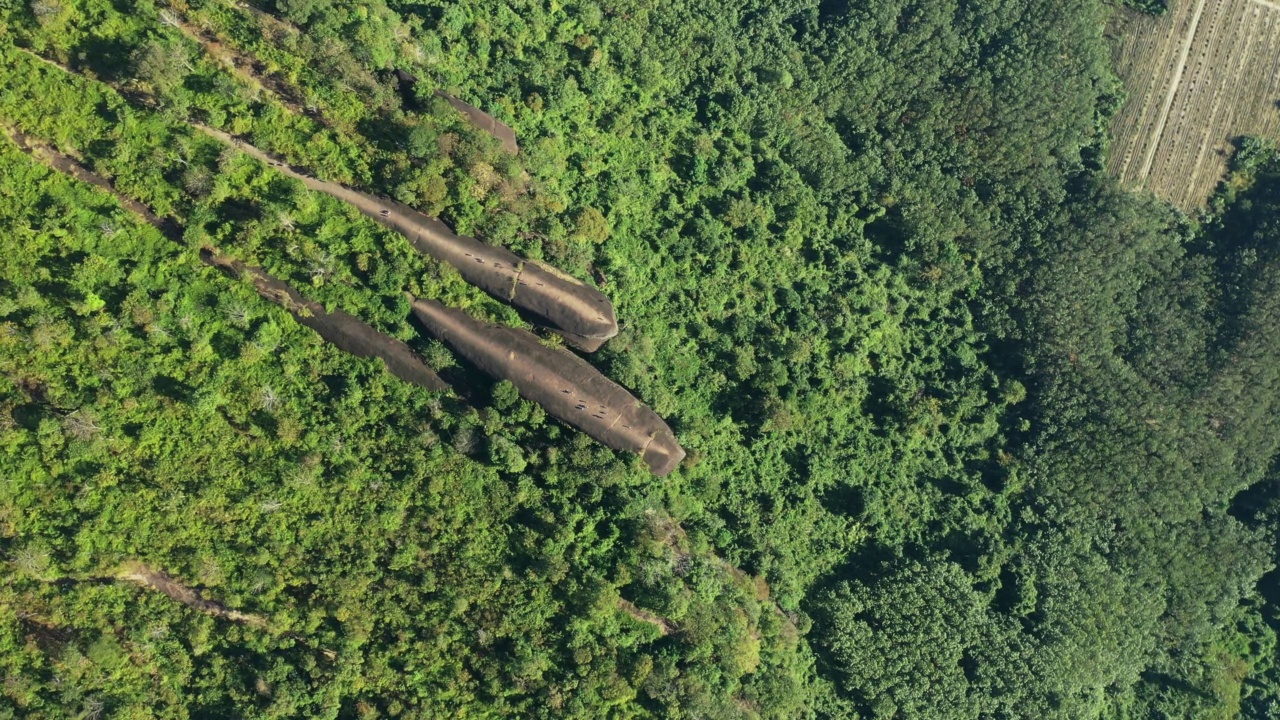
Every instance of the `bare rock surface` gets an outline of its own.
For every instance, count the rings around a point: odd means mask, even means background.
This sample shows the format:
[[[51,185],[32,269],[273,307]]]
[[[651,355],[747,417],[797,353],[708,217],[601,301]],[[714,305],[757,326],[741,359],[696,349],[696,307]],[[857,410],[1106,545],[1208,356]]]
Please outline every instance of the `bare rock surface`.
[[[381,359],[392,374],[405,381],[436,391],[446,390],[449,386],[404,343],[380,331],[342,310],[326,311],[322,305],[307,300],[285,283],[267,274],[262,270],[218,255],[210,249],[201,251],[201,261],[222,269],[237,277],[248,276],[261,296],[287,308],[298,322],[314,330],[323,338],[342,350],[361,357],[375,357]],[[171,237],[180,235],[172,225],[156,215],[145,205],[118,192],[109,180],[83,166],[72,158],[34,141],[16,129],[6,128],[7,133],[21,150],[47,164],[56,170],[106,191],[126,208]]]
[[[460,112],[474,125],[499,140],[506,151],[516,155],[520,151],[515,134],[512,128],[476,107],[437,89],[434,94],[443,99]]]
[[[6,133],[22,151],[60,172],[103,190],[114,197],[125,208],[139,216],[149,224],[172,236],[174,230],[165,221],[157,216],[145,205],[118,192],[110,181],[85,167],[75,160],[36,141],[15,128],[6,128]]]
[[[461,310],[447,307],[433,300],[411,298],[414,314],[427,330],[487,374],[513,383],[521,396],[540,405],[552,416],[582,431],[608,447],[639,454],[655,475],[666,476],[677,466],[686,455],[666,422],[624,388],[610,380],[587,362],[570,352],[545,346],[529,331],[480,322]]]
[[[207,249],[200,254],[204,262],[222,269],[235,277],[247,277],[261,296],[286,308],[299,323],[312,329],[323,338],[345,352],[361,357],[381,359],[391,373],[402,380],[435,391],[447,390],[449,386],[403,342],[377,330],[359,319],[341,310],[326,311],[321,304],[307,300],[287,284],[269,275],[263,270],[219,255]]]
[[[528,313],[540,324],[563,333],[572,343],[577,337],[585,338],[584,349],[594,349],[619,332],[613,304],[598,289],[544,264],[525,259],[505,249],[454,233],[445,223],[401,203],[350,189],[340,184],[319,180],[226,133],[198,125],[202,131],[302,182],[310,189],[328,194],[354,206],[362,213],[405,237],[416,250],[457,269],[467,282]]]

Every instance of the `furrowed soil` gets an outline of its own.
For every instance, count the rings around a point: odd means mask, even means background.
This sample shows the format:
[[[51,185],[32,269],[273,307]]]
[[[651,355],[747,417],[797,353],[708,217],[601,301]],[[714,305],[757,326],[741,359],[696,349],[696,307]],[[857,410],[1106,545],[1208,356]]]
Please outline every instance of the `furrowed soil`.
[[[1125,11],[1118,14],[1109,31],[1118,72],[1125,83],[1128,98],[1112,124],[1114,139],[1107,169],[1127,187],[1150,192],[1188,212],[1201,208],[1224,176],[1235,138],[1243,136],[1280,137],[1280,5],[1266,0],[1182,0],[1164,16],[1156,17]]]

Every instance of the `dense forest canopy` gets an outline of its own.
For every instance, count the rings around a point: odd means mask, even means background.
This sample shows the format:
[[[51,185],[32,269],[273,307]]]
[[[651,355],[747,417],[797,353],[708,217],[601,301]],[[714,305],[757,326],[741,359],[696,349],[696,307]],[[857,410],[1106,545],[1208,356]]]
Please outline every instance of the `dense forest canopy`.
[[[1280,155],[1267,143],[1244,139],[1211,209],[1197,218],[1119,189],[1102,174],[1109,118],[1123,95],[1102,37],[1112,7],[1095,0],[900,0],[443,2],[0,0],[0,123],[78,161],[177,230],[167,236],[109,194],[0,139],[0,717],[1280,718],[1275,530],[1280,502]],[[613,301],[621,331],[588,360],[666,419],[689,456],[668,478],[653,478],[638,457],[604,448],[428,338],[405,293],[525,330],[529,320],[355,209],[209,137],[196,123],[232,134],[321,178],[389,197],[493,244],[591,281]],[[240,279],[200,261],[210,248],[405,343],[455,391],[405,384],[376,360],[342,353]],[[470,123],[440,92],[474,105],[515,130],[518,154]]]

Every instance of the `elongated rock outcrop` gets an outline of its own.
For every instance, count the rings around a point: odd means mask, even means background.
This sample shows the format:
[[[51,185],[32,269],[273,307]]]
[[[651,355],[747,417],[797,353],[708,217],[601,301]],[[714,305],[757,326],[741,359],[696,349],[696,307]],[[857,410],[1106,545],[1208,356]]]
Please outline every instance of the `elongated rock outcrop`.
[[[539,262],[525,259],[509,251],[454,232],[441,221],[395,201],[355,191],[339,184],[320,180],[302,173],[246,143],[218,130],[200,126],[202,131],[301,181],[309,188],[348,202],[364,214],[402,235],[420,252],[455,267],[466,281],[532,315],[536,322],[563,333],[568,340],[590,350],[617,334],[618,328],[613,304],[597,289]]]
[[[519,148],[515,134],[511,127],[498,120],[493,116],[468,103],[440,90],[435,90],[434,95],[445,100],[453,107],[464,115],[469,122],[501,142],[504,149],[513,154],[518,154]]]
[[[517,139],[513,129],[490,114],[437,88],[433,93],[434,96],[445,100],[456,110],[463,114],[472,125],[485,132],[500,142],[504,150],[513,154],[518,154],[519,150]],[[402,69],[396,69],[395,74],[404,95],[410,98],[414,97],[414,89],[419,80],[416,76]]]
[[[62,173],[103,190],[112,196],[126,209],[135,214],[170,238],[175,240],[180,234],[177,227],[155,215],[148,207],[137,201],[118,192],[111,182],[69,157],[33,140],[16,128],[6,127],[5,132],[20,150]]]
[[[581,358],[565,350],[549,348],[528,331],[480,322],[463,311],[447,307],[437,301],[410,297],[413,313],[426,329],[487,374],[513,383],[521,396],[540,405],[552,416],[584,432],[608,447],[640,454],[655,476],[666,476],[679,464],[686,454],[667,424],[648,407]]]
[[[361,357],[376,357],[382,360],[391,373],[403,380],[436,391],[442,391],[450,387],[404,343],[379,331],[355,317],[340,310],[328,312],[318,303],[308,301],[285,283],[272,277],[261,270],[221,256],[205,248],[201,253],[202,262],[222,269],[237,277],[248,276],[261,296],[285,307],[298,322],[314,330],[323,338],[342,350]],[[181,234],[176,225],[157,216],[147,206],[118,192],[111,182],[71,158],[32,140],[16,129],[4,128],[5,132],[21,150],[61,172],[106,191],[126,208],[173,239],[179,239]]]
[[[312,329],[324,339],[340,349],[356,356],[381,359],[391,373],[402,380],[436,391],[442,391],[450,387],[403,342],[379,331],[355,317],[341,310],[326,311],[323,305],[305,299],[293,288],[256,267],[248,266],[241,262],[220,256],[208,248],[201,250],[201,259],[208,264],[218,267],[234,277],[246,277],[251,281],[259,295],[283,307],[290,312],[299,323]]]

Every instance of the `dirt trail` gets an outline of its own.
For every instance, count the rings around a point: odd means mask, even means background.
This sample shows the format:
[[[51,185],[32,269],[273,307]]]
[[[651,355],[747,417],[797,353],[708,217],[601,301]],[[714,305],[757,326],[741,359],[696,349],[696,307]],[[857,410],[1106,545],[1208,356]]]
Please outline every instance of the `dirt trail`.
[[[762,577],[753,576],[712,551],[708,551],[705,555],[711,563],[743,585],[754,585],[759,600],[768,603],[774,614],[780,617],[792,633],[797,632],[793,617],[772,599],[769,587]],[[687,531],[673,518],[665,512],[647,510],[646,515],[653,537],[669,547],[676,555],[678,561],[691,557],[691,552],[687,549],[691,544]]]
[[[753,576],[711,551],[705,551],[699,555],[709,561],[711,565],[732,578],[740,587],[752,589],[757,599],[764,604],[782,623],[786,633],[794,637],[799,635],[793,615],[786,612],[772,599],[769,587],[762,577]],[[652,539],[665,545],[674,553],[676,565],[687,565],[694,557],[689,548],[691,542],[684,528],[664,511],[647,510],[646,517]],[[618,598],[618,608],[636,620],[654,625],[663,636],[679,631],[679,627],[669,620],[651,611],[639,607],[625,598]],[[759,630],[757,626],[752,631],[759,639]]]
[[[196,124],[198,129],[302,182],[310,189],[328,194],[352,205],[365,215],[404,236],[417,251],[456,268],[466,281],[530,314],[541,324],[564,333],[572,343],[576,337],[601,341],[614,337],[618,330],[614,308],[606,296],[598,290],[551,267],[521,257],[509,251],[454,232],[441,221],[395,201],[359,192],[338,184],[317,179],[224,132]]]
[[[269,621],[263,616],[229,609],[219,603],[203,598],[199,592],[187,587],[165,574],[140,563],[132,563],[120,569],[115,577],[161,593],[172,599],[204,614],[265,629],[269,627]]]
[[[302,635],[284,631],[273,625],[267,616],[231,609],[218,602],[206,599],[200,591],[182,584],[179,580],[140,562],[129,561],[110,574],[91,574],[42,580],[51,583],[58,584],[90,582],[95,583],[107,583],[126,582],[164,595],[172,600],[203,614],[256,628],[274,634],[281,634],[319,653],[332,662],[338,656],[335,650],[318,646]],[[19,619],[27,622],[38,642],[43,640],[44,649],[60,647],[75,638],[73,632],[55,625],[31,613],[19,613]]]
[[[479,322],[463,311],[447,307],[435,301],[410,297],[414,314],[431,333],[489,375],[512,382],[521,396],[542,406],[550,415],[582,431],[608,447],[641,455],[655,476],[666,476],[677,466],[686,454],[667,424],[648,407],[581,358],[566,350],[549,348],[529,331]]]
[[[1149,175],[1161,137],[1164,131],[1177,92],[1181,85],[1181,79],[1185,71],[1188,57],[1196,36],[1196,32],[1207,0],[1198,0],[1184,41],[1181,48],[1175,71],[1150,139],[1147,153],[1138,176],[1144,178]]]
[[[201,251],[201,259],[207,264],[218,267],[237,277],[244,276],[251,278],[258,293],[265,298],[285,307],[298,322],[314,330],[324,339],[342,350],[360,357],[380,358],[392,374],[407,382],[435,391],[444,391],[450,387],[404,343],[376,329],[342,310],[326,311],[323,305],[306,300],[295,290],[261,270],[227,258],[220,257],[213,250]],[[61,172],[106,191],[125,207],[173,239],[180,240],[182,231],[176,225],[157,216],[145,205],[118,192],[108,180],[81,165],[73,159],[37,142],[15,129],[4,128],[8,135],[21,150]]]
[[[381,359],[389,372],[404,381],[435,391],[445,391],[450,387],[403,342],[379,331],[355,317],[341,310],[326,311],[323,305],[307,300],[287,284],[269,275],[261,269],[219,255],[216,250],[207,248],[201,251],[201,258],[205,263],[219,268],[236,278],[248,278],[261,296],[287,309],[299,323],[312,329],[324,339],[345,352],[361,357]]]
[[[659,631],[660,635],[665,636],[671,634],[675,628],[665,619],[649,611],[640,608],[630,601],[623,598],[619,598],[618,603],[619,609],[626,613],[638,621],[647,623],[656,627]]]
[[[129,561],[115,571],[105,574],[85,574],[37,579],[50,584],[101,583],[112,583],[123,581],[163,594],[173,600],[202,613],[215,617],[264,629],[270,628],[270,623],[265,616],[229,609],[220,603],[204,598],[199,591],[188,587],[166,574],[140,562]]]

